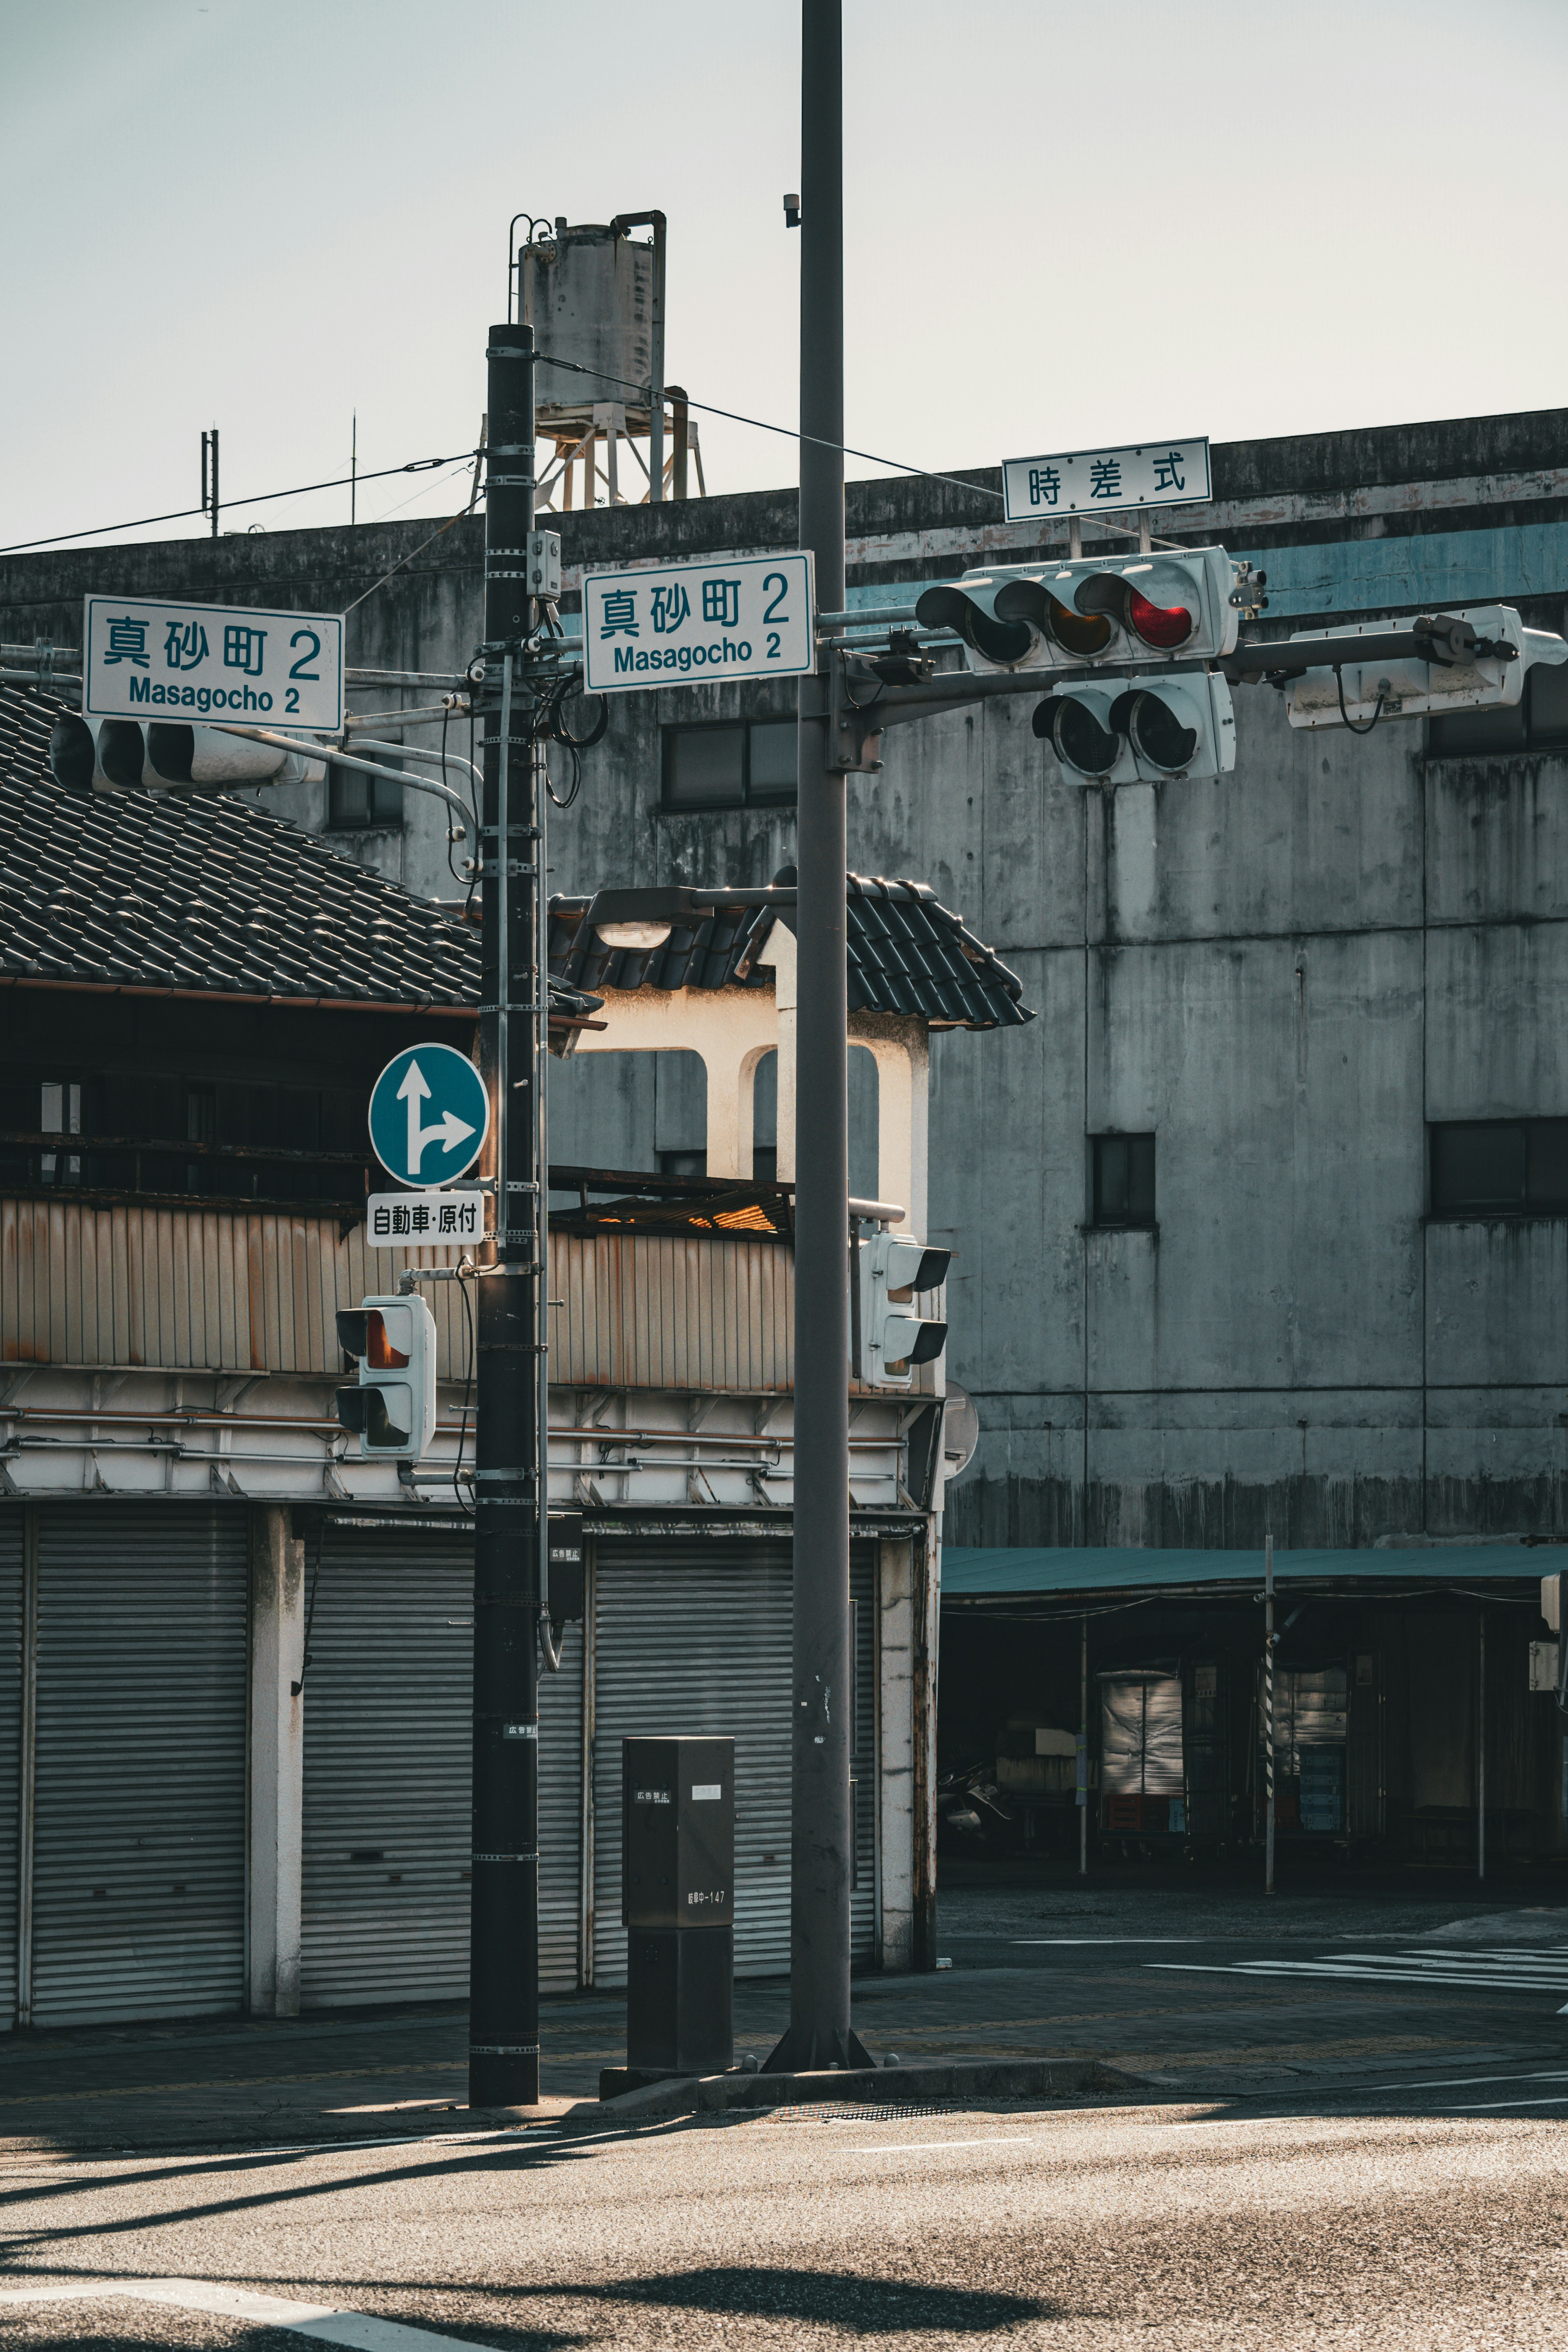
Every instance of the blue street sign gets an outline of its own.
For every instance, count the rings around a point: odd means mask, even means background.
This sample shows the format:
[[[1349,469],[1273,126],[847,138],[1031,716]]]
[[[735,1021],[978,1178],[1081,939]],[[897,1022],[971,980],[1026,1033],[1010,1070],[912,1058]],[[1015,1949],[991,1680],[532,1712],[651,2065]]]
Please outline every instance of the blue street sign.
[[[488,1097],[476,1067],[465,1055],[445,1044],[422,1044],[401,1052],[382,1069],[372,1089],[369,1111],[369,1133],[376,1156],[392,1177],[408,1186],[429,1187],[464,1174],[479,1156],[487,1136],[490,1116]]]

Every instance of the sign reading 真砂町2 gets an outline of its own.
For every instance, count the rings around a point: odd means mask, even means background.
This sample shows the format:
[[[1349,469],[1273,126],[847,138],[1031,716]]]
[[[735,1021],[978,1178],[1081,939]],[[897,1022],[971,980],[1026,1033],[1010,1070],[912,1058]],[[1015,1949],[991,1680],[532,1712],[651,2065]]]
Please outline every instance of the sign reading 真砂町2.
[[[797,552],[584,575],[582,585],[586,691],[590,693],[748,677],[809,675],[816,667],[812,560],[809,551]]]
[[[343,675],[341,616],[90,595],[85,598],[83,647],[84,717],[225,721],[335,730],[342,724]]]

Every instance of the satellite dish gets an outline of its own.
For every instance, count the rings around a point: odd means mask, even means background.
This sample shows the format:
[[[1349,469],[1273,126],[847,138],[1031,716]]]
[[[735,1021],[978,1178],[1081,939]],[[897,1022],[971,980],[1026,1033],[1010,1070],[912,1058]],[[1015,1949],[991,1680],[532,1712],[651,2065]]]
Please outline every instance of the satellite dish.
[[[968,1465],[977,1449],[979,1433],[977,1412],[972,1399],[961,1386],[949,1381],[946,1388],[943,1442],[946,1476],[950,1480],[958,1476]]]

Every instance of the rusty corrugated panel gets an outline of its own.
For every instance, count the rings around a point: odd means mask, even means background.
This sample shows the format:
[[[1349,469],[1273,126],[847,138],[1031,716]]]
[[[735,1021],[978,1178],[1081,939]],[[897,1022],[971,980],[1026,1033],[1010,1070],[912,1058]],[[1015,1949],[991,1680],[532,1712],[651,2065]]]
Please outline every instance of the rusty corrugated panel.
[[[550,1295],[567,1302],[552,1323],[551,1381],[562,1386],[746,1391],[787,1390],[790,1384],[790,1254],[775,1243],[735,1235],[708,1237],[687,1233],[607,1232],[552,1234]]]

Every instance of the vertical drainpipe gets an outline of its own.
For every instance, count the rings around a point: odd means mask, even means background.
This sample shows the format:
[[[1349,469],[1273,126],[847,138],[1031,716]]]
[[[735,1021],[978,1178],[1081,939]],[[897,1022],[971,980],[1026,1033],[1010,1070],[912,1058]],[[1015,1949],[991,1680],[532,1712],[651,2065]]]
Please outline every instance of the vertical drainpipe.
[[[597,1548],[594,1537],[584,1536],[584,1603],[582,1667],[582,1720],[580,1806],[580,1961],[578,1977],[583,1990],[594,1983],[594,1942],[596,1924],[594,1892],[595,1871],[593,1768],[596,1734],[596,1626]]]
[[[30,2025],[33,2002],[33,1914],[38,1610],[38,1513],[36,1505],[24,1510],[22,1706],[20,1760],[16,2023],[19,2028]]]

